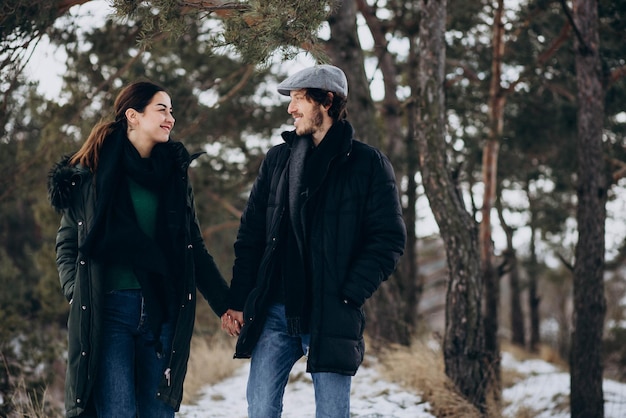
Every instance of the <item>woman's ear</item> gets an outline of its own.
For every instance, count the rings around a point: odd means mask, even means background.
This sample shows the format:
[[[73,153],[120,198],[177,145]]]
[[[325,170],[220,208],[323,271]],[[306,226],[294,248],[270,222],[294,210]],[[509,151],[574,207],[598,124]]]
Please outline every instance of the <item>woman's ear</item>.
[[[125,115],[129,126],[134,124],[136,123],[137,115],[137,111],[134,109],[130,108],[125,111]]]

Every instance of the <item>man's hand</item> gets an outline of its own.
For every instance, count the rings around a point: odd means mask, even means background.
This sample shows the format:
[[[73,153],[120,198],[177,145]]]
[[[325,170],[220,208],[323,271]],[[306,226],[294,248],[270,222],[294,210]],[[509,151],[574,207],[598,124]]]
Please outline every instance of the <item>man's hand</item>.
[[[229,308],[228,311],[222,315],[221,320],[222,324],[221,325],[222,329],[227,332],[231,336],[238,336],[244,323],[243,320],[243,312],[239,311],[235,311]]]

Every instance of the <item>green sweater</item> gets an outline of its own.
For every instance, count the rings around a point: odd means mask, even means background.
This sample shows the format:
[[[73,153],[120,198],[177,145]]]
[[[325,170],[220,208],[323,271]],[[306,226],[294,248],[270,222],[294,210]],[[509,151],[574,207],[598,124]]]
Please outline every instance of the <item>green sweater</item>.
[[[156,235],[156,220],[158,201],[157,195],[149,190],[143,187],[131,179],[128,179],[131,198],[139,226],[146,235],[154,239]],[[107,269],[105,277],[106,281],[106,291],[118,290],[139,289],[140,285],[131,265],[119,264],[111,264]]]

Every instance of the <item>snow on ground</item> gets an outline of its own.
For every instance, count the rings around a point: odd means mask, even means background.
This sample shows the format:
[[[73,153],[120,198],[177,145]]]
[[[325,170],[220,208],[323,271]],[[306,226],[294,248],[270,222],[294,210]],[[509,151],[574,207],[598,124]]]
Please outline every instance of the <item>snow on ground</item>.
[[[569,400],[570,376],[552,364],[539,360],[516,361],[511,354],[504,352],[502,360],[502,367],[519,373],[521,377],[516,384],[503,390],[504,405],[503,418],[514,418],[518,412],[524,411],[535,418],[569,418]],[[361,418],[435,418],[429,411],[429,405],[416,393],[384,380],[373,367],[361,367],[352,381],[351,416]],[[245,392],[249,366],[247,362],[229,378],[216,385],[207,387],[203,390],[197,403],[193,405],[183,405],[178,416],[184,418],[246,418],[246,405]],[[313,418],[315,414],[313,387],[310,376],[305,370],[306,364],[302,359],[293,368],[284,398],[284,407],[283,418]],[[605,380],[603,388],[605,401],[605,418],[626,418],[626,384]],[[374,364],[375,359],[367,363]]]
[[[570,418],[569,405],[570,375],[563,372],[553,365],[540,360],[517,361],[509,354],[505,352],[502,357],[502,365],[503,369],[515,370],[525,376],[513,386],[503,390],[503,398],[508,405],[503,412],[504,417],[514,417],[517,412],[523,409],[534,412],[533,418]],[[621,418],[626,417],[626,384],[605,379],[603,385],[605,403],[604,409],[604,418]]]
[[[429,411],[429,406],[417,395],[406,390],[395,384],[383,380],[375,369],[368,367],[361,367],[352,381],[351,416],[362,418],[435,418]],[[213,386],[206,387],[201,393],[201,397],[195,405],[182,405],[178,416],[186,418],[217,418],[221,417],[236,418],[247,418],[247,407],[245,394],[249,365],[247,361],[244,366],[236,370],[233,376]],[[293,367],[284,397],[283,418],[315,418],[315,407],[313,387],[310,374],[306,373],[306,362],[301,360]]]

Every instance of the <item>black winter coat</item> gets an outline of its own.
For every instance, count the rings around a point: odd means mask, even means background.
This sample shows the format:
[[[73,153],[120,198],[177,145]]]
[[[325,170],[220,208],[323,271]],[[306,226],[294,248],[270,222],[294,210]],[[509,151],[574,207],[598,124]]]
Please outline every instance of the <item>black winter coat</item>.
[[[62,290],[71,305],[68,321],[68,360],[65,387],[66,416],[71,417],[96,417],[90,402],[94,376],[97,368],[101,331],[100,327],[103,293],[103,265],[85,256],[79,249],[92,227],[96,208],[95,178],[86,167],[68,165],[69,158],[64,158],[51,170],[48,181],[49,198],[54,208],[62,213],[62,217],[56,240],[57,263]],[[181,143],[171,141],[165,144],[156,145],[170,147],[176,168],[174,182],[185,191],[187,198],[183,224],[188,226],[184,232],[184,260],[178,265],[185,265],[176,283],[181,297],[169,361],[170,380],[163,377],[156,396],[178,410],[182,399],[184,379],[186,372],[195,317],[196,287],[208,301],[217,315],[221,316],[227,309],[228,288],[213,259],[206,249],[195,213],[193,194],[186,172],[192,159]]]
[[[388,159],[377,149],[353,139],[353,128],[345,121],[339,121],[331,129],[323,141],[342,141],[328,167],[315,167],[317,184],[309,189],[309,198],[302,204],[315,200],[317,209],[310,215],[310,228],[305,233],[310,252],[309,256],[312,281],[312,309],[310,321],[311,340],[307,366],[308,372],[331,372],[354,376],[363,359],[364,353],[363,335],[365,323],[362,305],[393,271],[404,249],[406,234],[393,169]],[[301,148],[310,142],[292,132],[283,132],[284,143],[269,150],[263,162],[241,219],[241,224],[235,244],[235,260],[231,285],[231,308],[244,312],[244,325],[236,346],[235,358],[248,358],[258,340],[270,301],[270,276],[277,261],[275,255],[280,237],[279,230],[286,206],[296,196],[289,196],[287,174]]]

